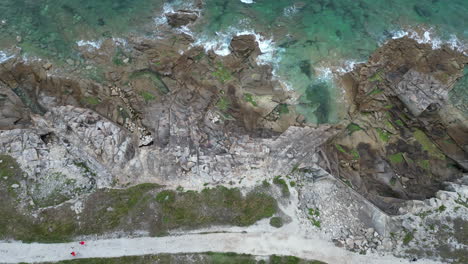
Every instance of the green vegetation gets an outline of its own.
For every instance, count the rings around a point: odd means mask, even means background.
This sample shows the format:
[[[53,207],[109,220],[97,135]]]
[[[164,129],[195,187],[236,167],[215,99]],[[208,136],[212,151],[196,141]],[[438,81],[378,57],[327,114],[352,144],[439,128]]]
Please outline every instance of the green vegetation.
[[[201,52],[197,55],[194,57],[194,59],[197,63],[198,62],[203,58],[205,57],[205,52],[201,51],[203,52]]]
[[[392,165],[396,165],[400,164],[404,162],[404,158],[403,153],[400,152],[400,153],[393,154],[388,156],[388,158]]]
[[[369,81],[374,82],[379,82],[383,81],[383,79],[382,75],[384,71],[385,70],[380,70],[378,71],[373,75],[369,78]]]
[[[277,176],[273,178],[273,183],[281,187],[281,190],[284,197],[288,197],[290,194],[288,186],[285,180],[280,177],[282,176]]]
[[[156,201],[160,203],[170,203],[174,202],[176,194],[174,191],[169,190],[165,190],[158,193],[156,197]]]
[[[352,156],[354,160],[359,160],[360,156],[358,151],[355,149],[354,149],[350,151],[350,153]]]
[[[392,177],[390,180],[390,184],[393,186],[396,184],[397,180],[397,178],[396,177]]]
[[[358,124],[352,123],[348,125],[346,129],[348,133],[348,135],[350,135],[355,132],[358,131],[363,130]]]
[[[384,109],[389,110],[393,108],[395,106],[392,104],[387,104],[389,105],[386,105],[385,104]]]
[[[130,73],[129,80],[142,79],[147,79],[151,81],[161,94],[168,94],[170,91],[168,86],[164,83],[162,79],[158,73],[148,69],[137,71],[136,71],[131,74]]]
[[[391,133],[390,133],[387,131],[381,128],[378,128],[376,129],[380,139],[384,142],[388,142],[390,139]]]
[[[289,114],[289,112],[290,112],[287,104],[280,104],[277,106],[279,114],[281,115],[285,114]]]
[[[82,103],[86,105],[95,106],[99,104],[100,104],[100,102],[99,98],[91,96],[86,97],[82,98]]]
[[[418,160],[417,163],[420,167],[426,170],[429,170],[430,168],[430,161],[428,160]]]
[[[444,160],[445,156],[439,149],[427,136],[422,130],[416,129],[413,133],[413,135],[415,139],[421,146],[423,150],[427,152],[430,156],[436,159]]]
[[[403,238],[403,243],[404,245],[408,245],[414,238],[413,232],[410,232],[405,230],[405,236]]]
[[[467,208],[468,208],[468,198],[464,197],[466,198],[462,197],[463,196],[459,193],[457,193],[458,197],[455,201],[456,203],[461,205]]]
[[[115,65],[120,66],[124,65],[125,64],[123,59],[122,58],[126,56],[121,48],[117,48],[117,50],[113,57],[112,56],[112,61]]]
[[[93,68],[85,69],[84,75],[86,79],[87,78],[99,83],[103,84],[106,80],[106,78],[103,69],[99,67],[91,67]]]
[[[227,111],[229,108],[231,104],[229,98],[225,96],[221,96],[223,97],[220,97],[216,105],[217,108],[222,111]]]
[[[376,88],[372,90],[372,91],[368,93],[368,96],[372,96],[377,95],[382,93],[384,91],[381,89],[376,87]]]
[[[428,211],[424,211],[420,213],[416,214],[418,216],[423,219],[427,216],[433,212],[430,210],[426,210]]]
[[[281,217],[272,217],[270,220],[270,225],[274,227],[279,228],[283,226],[283,219],[282,221]]]
[[[320,215],[320,212],[318,208],[313,209],[311,208],[308,209],[309,219],[312,223],[312,224],[318,228],[321,228],[321,221],[318,219]]]
[[[230,224],[240,226],[248,226],[263,218],[271,217],[277,211],[277,205],[275,200],[270,196],[264,193],[254,191],[249,193],[244,198],[239,189],[235,188],[231,189],[221,186],[214,188],[205,188],[201,193],[191,192],[178,193],[173,200],[165,198],[166,199],[161,208],[162,219],[166,226],[176,228],[182,226],[205,226],[209,224]],[[169,195],[165,194],[166,198]]]
[[[342,145],[336,144],[335,145],[335,146],[338,151],[347,155],[351,155],[352,159],[355,160],[359,160],[360,156],[359,152],[355,149],[353,149],[348,152]]]
[[[254,107],[258,106],[257,102],[254,100],[254,96],[252,94],[248,93],[244,93],[244,99],[245,101],[250,103],[254,106],[256,106]]]
[[[345,153],[343,154],[348,154],[347,151],[343,148],[344,147],[338,144],[335,144],[336,149],[340,152]]]
[[[290,181],[290,185],[291,187],[295,187],[296,186],[296,182],[294,181]]]
[[[446,206],[444,205],[439,206],[436,210],[436,211],[440,213],[446,210]]]
[[[256,256],[245,254],[227,253],[209,252],[204,253],[166,254],[135,256],[129,256],[114,258],[98,258],[78,259],[53,262],[57,264],[126,264],[130,263],[135,264],[146,264],[151,263],[172,264],[185,263],[202,264],[282,264],[326,264],[323,262],[312,260],[305,260],[292,256],[279,256],[273,255],[264,260],[256,260]]]
[[[216,71],[211,74],[219,80],[217,81],[219,81],[224,84],[226,82],[232,79],[233,78],[231,72],[220,62],[217,63]]]
[[[219,224],[242,226],[248,226],[263,218],[271,218],[277,211],[277,204],[274,198],[257,188],[244,196],[238,188],[231,189],[221,186],[212,189],[206,188],[200,192],[191,191],[179,192],[168,190],[160,190],[160,186],[153,184],[143,184],[125,189],[107,189],[99,190],[92,194],[85,200],[80,225],[76,223],[75,214],[68,204],[40,211],[37,220],[21,214],[15,210],[15,201],[4,192],[0,192],[0,239],[12,238],[29,242],[62,242],[71,240],[74,236],[96,234],[103,234],[116,231],[136,232],[138,230],[147,230],[152,235],[164,235],[169,230],[177,228],[196,228]]]
[[[146,91],[141,91],[140,94],[142,96],[146,103],[149,103],[147,102],[152,101],[156,99],[156,97],[153,93]]]
[[[85,175],[90,176],[96,176],[96,173],[90,169],[88,165],[84,162],[78,161],[74,161],[74,165],[81,169],[81,170]]]
[[[118,110],[117,108],[119,115],[120,116],[125,120],[129,118],[130,118],[130,114],[129,114],[127,109],[125,107],[119,106],[118,105]]]
[[[292,256],[278,256],[274,255],[269,258],[269,264],[325,264],[324,262],[313,260],[311,261],[303,260],[299,258]]]
[[[404,127],[405,126],[402,120],[399,119],[395,121],[395,124],[401,127]]]

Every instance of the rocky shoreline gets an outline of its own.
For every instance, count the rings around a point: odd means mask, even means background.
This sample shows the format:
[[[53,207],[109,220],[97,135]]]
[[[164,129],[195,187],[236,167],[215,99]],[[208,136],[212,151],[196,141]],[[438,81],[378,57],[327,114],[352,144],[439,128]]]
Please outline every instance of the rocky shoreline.
[[[369,60],[341,78],[349,102],[348,118],[336,125],[311,125],[295,110],[296,94],[273,79],[271,66],[257,64],[256,59],[261,53],[254,35],[241,35],[233,38],[230,45],[231,54],[223,57],[195,46],[192,37],[184,33],[172,33],[164,39],[148,39],[134,36],[127,39],[125,44],[107,39],[98,48],[80,47],[86,65],[77,65],[72,61],[63,65],[42,61],[25,61],[18,56],[0,64],[0,155],[8,175],[2,173],[5,196],[13,195],[18,202],[13,205],[21,212],[41,222],[45,214],[72,207],[78,223],[83,204],[93,193],[106,188],[123,188],[148,183],[164,185],[168,189],[200,190],[221,185],[239,188],[244,192],[270,181],[278,188],[270,193],[280,204],[279,217],[296,219],[305,234],[317,232],[342,247],[364,254],[374,252],[405,257],[441,259],[461,263],[466,260],[468,249],[467,238],[456,234],[468,230],[467,218],[468,124],[467,116],[447,102],[448,94],[462,74],[468,57],[447,47],[437,50],[408,38],[391,40],[376,51]],[[174,27],[184,26],[199,18],[196,12],[183,10],[167,15],[169,24]],[[288,214],[286,208],[297,194],[297,213]],[[2,239],[15,239],[7,233]]]

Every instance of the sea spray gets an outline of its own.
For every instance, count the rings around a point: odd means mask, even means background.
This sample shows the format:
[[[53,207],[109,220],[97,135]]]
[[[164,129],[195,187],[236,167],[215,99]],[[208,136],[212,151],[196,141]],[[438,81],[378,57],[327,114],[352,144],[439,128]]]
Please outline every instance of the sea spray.
[[[415,40],[421,44],[430,44],[433,49],[441,49],[445,45],[449,47],[454,50],[458,51],[464,54],[464,55],[468,55],[468,47],[467,43],[462,42],[455,34],[451,34],[449,39],[443,39],[436,34],[436,30],[433,28],[426,29],[418,28],[417,29],[395,30],[390,32],[392,39],[398,39],[406,36]],[[384,44],[388,41],[380,41],[380,45]]]
[[[3,63],[11,59],[12,58],[14,58],[14,55],[10,55],[3,51],[0,51],[0,63]]]

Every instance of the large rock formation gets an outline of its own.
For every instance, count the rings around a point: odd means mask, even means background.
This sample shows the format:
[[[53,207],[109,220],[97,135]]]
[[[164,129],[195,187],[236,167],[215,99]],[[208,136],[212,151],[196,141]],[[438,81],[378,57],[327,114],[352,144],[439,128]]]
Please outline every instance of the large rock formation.
[[[350,121],[345,130],[328,144],[327,152],[332,164],[329,170],[335,175],[347,181],[357,190],[384,210],[390,213],[397,213],[400,204],[407,200],[428,198],[434,196],[437,190],[441,189],[443,182],[461,177],[463,171],[467,170],[468,123],[466,117],[447,102],[448,94],[456,81],[462,75],[463,67],[468,61],[466,56],[449,48],[434,50],[427,44],[419,44],[414,40],[406,38],[391,41],[380,48],[370,57],[369,62],[359,65],[350,73],[343,77],[343,82],[351,95]]]

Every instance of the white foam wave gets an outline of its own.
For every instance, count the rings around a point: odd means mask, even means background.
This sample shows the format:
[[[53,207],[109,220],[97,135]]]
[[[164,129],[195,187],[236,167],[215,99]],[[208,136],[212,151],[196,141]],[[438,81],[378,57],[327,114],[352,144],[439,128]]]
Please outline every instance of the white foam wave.
[[[199,36],[193,45],[194,46],[203,46],[206,51],[213,50],[217,55],[222,56],[226,56],[230,54],[229,46],[231,41],[233,37],[241,35],[254,35],[259,45],[259,48],[262,53],[257,59],[257,63],[262,64],[270,64],[276,60],[274,54],[278,51],[272,38],[268,38],[263,36],[252,30],[240,30],[232,27],[224,32],[216,32],[216,37],[203,36]]]
[[[430,44],[433,49],[440,49],[444,45],[448,45],[451,49],[456,50],[468,56],[468,48],[467,44],[458,39],[453,33],[448,40],[444,40],[437,36],[434,29],[431,28],[427,30],[419,30],[417,31],[412,29],[404,30],[396,30],[391,32],[392,39],[398,39],[406,36],[415,40],[421,44]]]
[[[75,43],[80,47],[85,47],[89,50],[93,50],[100,49],[100,48],[102,44],[102,40],[92,41],[84,40],[80,40]]]
[[[126,39],[122,38],[113,37],[112,39],[115,44],[119,46],[126,47],[128,46],[128,41]]]
[[[243,3],[248,4],[252,4],[255,2],[252,0],[239,0]]]
[[[167,23],[167,19],[166,14],[175,12],[173,5],[169,4],[170,3],[165,3],[163,6],[163,10],[161,15],[159,16],[154,18],[154,22],[157,26],[162,25],[168,24]]]
[[[202,11],[196,6],[195,6],[193,2],[189,1],[175,1],[171,3],[165,3],[163,6],[161,14],[153,19],[154,23],[156,26],[167,25],[167,19],[166,14],[173,13],[177,12],[175,11],[177,10],[181,10],[181,9],[185,10],[189,10],[198,12]]]
[[[289,17],[290,17],[296,14],[297,12],[298,14],[299,9],[296,5],[292,5],[292,6],[284,8],[283,13],[284,16]]]
[[[10,55],[3,51],[0,51],[0,63],[1,63],[5,62],[14,57],[14,55]]]
[[[317,75],[317,78],[322,81],[330,81],[337,77],[352,71],[355,67],[358,64],[363,63],[358,61],[352,60],[346,60],[336,64],[328,65],[322,65],[315,67],[315,71]]]

